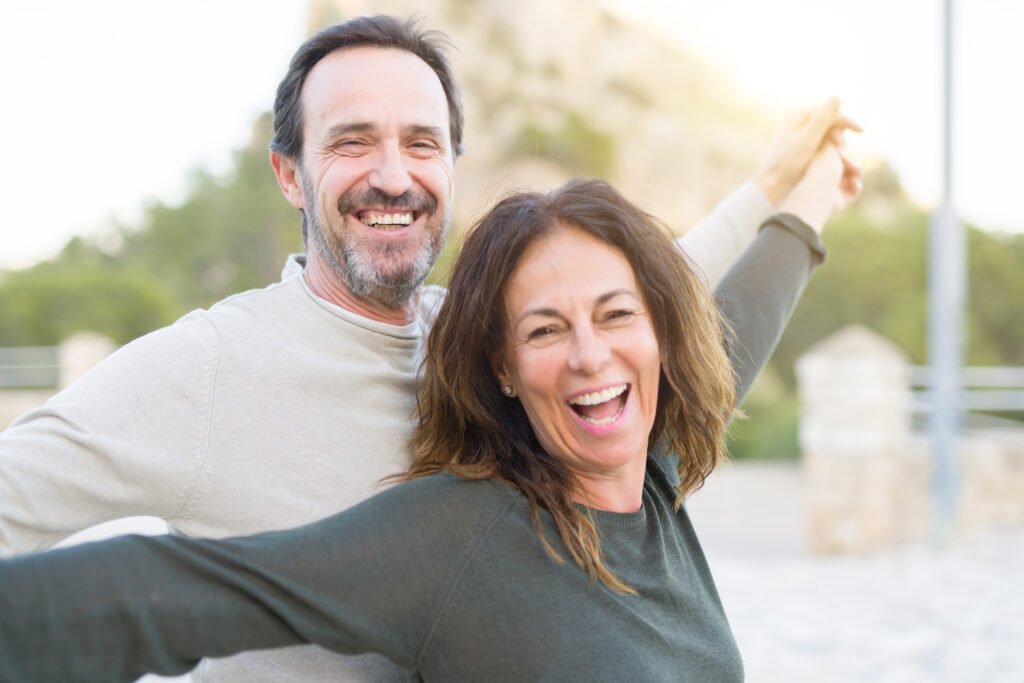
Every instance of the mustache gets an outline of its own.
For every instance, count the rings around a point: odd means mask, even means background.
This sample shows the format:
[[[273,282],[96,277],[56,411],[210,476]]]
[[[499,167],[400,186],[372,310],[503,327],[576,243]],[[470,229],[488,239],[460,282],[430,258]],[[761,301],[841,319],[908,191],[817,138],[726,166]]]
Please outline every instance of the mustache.
[[[346,192],[339,198],[338,209],[340,214],[345,215],[366,207],[383,208],[409,208],[422,213],[434,213],[437,209],[437,200],[431,195],[408,190],[397,196],[392,196],[374,188],[358,192]]]

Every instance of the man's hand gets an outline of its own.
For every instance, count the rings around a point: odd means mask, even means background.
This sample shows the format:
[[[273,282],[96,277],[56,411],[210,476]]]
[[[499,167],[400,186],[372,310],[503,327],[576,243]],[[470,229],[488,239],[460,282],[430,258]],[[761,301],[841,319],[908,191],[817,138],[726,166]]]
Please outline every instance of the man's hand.
[[[778,129],[763,163],[752,179],[775,206],[779,206],[796,186],[819,150],[827,140],[841,148],[844,130],[862,131],[856,122],[839,112],[839,98],[831,97],[821,106],[791,112],[785,116]],[[859,169],[852,167],[850,177],[859,181]],[[850,185],[848,189],[854,198],[860,189]]]

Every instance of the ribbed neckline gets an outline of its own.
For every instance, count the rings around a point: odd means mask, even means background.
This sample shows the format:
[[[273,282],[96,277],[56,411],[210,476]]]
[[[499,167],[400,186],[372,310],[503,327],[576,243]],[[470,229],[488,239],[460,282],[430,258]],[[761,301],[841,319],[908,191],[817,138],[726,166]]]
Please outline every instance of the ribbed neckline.
[[[650,504],[645,486],[641,508],[635,512],[621,513],[583,506],[579,506],[590,514],[596,523],[600,526],[629,529],[641,528],[646,525],[647,510]]]

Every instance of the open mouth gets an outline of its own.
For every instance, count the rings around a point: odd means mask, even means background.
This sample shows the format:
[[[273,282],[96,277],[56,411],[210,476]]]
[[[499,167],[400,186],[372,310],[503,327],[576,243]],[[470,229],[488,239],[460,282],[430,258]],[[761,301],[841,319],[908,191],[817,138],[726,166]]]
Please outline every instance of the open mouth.
[[[596,426],[603,426],[611,424],[621,415],[625,408],[629,394],[630,384],[623,384],[609,387],[600,391],[587,393],[571,397],[568,401],[570,408],[583,420],[589,424]]]
[[[365,210],[357,213],[358,219],[365,225],[385,230],[405,227],[413,223],[418,216],[418,212],[414,211],[393,211]]]

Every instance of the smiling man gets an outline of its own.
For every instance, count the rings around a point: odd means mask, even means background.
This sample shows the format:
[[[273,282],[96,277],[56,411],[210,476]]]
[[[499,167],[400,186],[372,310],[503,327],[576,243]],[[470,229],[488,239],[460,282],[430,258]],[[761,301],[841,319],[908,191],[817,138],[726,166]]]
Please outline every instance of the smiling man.
[[[308,255],[291,259],[280,282],[233,296],[124,346],[82,379],[0,433],[0,555],[44,549],[79,530],[115,518],[146,514],[164,519],[177,532],[195,536],[224,537],[303,525],[351,506],[380,490],[380,480],[409,466],[417,374],[427,333],[445,290],[422,285],[449,231],[454,161],[461,150],[463,119],[458,93],[444,53],[445,37],[392,17],[362,17],[321,31],[299,47],[277,92],[271,161],[286,199],[302,212]],[[791,131],[754,181],[746,183],[687,235],[692,254],[714,283],[800,177],[824,136],[841,121],[836,105],[827,104]],[[198,680],[237,681],[399,680],[403,674],[379,656],[342,657],[311,646],[205,660],[192,674]]]
[[[304,276],[313,293],[369,318],[393,324],[406,324],[416,318],[415,297],[439,254],[448,231],[453,190],[454,151],[452,147],[447,100],[441,82],[424,60],[412,53],[398,48],[358,47],[331,52],[312,68],[302,89],[304,117],[302,148],[296,157],[274,150],[270,158],[286,198],[304,214],[310,248]]]

